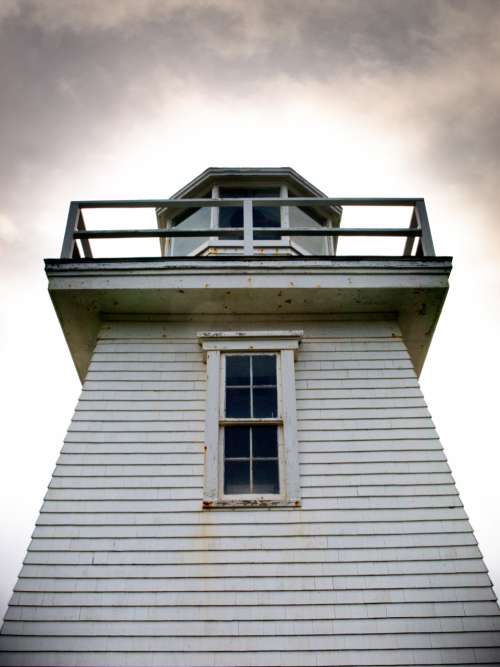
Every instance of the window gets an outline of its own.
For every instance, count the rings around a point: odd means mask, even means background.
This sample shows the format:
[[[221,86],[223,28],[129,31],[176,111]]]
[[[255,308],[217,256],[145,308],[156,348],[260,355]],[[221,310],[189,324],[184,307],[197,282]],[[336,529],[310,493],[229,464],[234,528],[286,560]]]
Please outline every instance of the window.
[[[310,191],[290,189],[286,183],[276,180],[272,182],[243,182],[240,186],[227,180],[213,185],[208,191],[194,190],[194,198],[223,200],[230,205],[193,207],[179,210],[175,208],[158,208],[158,223],[160,228],[179,230],[184,236],[161,239],[162,254],[174,256],[192,256],[224,253],[228,254],[250,252],[250,246],[260,253],[278,252],[284,254],[311,255],[328,255],[336,253],[337,239],[314,234],[324,228],[338,226],[340,219],[340,211],[338,207],[325,205],[320,208],[308,206],[295,206],[292,200],[289,205],[273,206],[266,205],[265,199],[310,198]],[[196,230],[207,231],[219,228],[231,233],[219,237],[214,230],[214,236],[193,237],[189,234]],[[312,230],[313,234],[282,236],[278,229],[293,229],[304,228]],[[244,200],[261,199],[260,204],[252,204],[251,211],[247,207],[248,217],[244,214],[245,206],[241,203],[235,207],[233,199]],[[249,223],[251,218],[252,245],[248,241],[250,230],[247,224],[245,246],[245,218]]]
[[[300,505],[295,405],[294,366],[294,354],[298,348],[302,332],[296,331],[276,332],[213,332],[199,334],[200,342],[206,355],[208,384],[206,414],[206,441],[204,507],[247,506]]]
[[[260,354],[246,355],[232,354],[223,356],[224,369],[224,419],[221,434],[223,453],[222,457],[223,491],[224,495],[253,494],[280,494],[279,466],[278,429],[281,429],[282,421],[279,417],[277,375],[277,354]]]
[[[219,194],[221,198],[235,198],[239,199],[248,198],[253,198],[280,197],[280,187],[219,187]],[[277,228],[281,227],[281,216],[280,207],[269,207],[257,206],[253,208],[253,224],[254,228]],[[221,207],[219,213],[219,226],[222,228],[243,228],[243,209],[240,207]],[[256,230],[253,237],[257,240],[281,240],[280,235],[271,234],[267,235],[260,234]]]

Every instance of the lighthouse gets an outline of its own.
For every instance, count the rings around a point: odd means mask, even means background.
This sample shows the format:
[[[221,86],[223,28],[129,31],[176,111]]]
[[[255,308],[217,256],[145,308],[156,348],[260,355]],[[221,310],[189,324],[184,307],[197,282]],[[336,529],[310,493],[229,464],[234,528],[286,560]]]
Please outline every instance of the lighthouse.
[[[418,382],[448,288],[451,257],[435,255],[424,199],[330,198],[291,168],[209,168],[167,200],[72,201],[59,258],[45,260],[50,295],[82,384],[82,391],[53,475],[0,633],[0,665],[44,667],[188,667],[500,665],[500,613],[488,574]],[[115,220],[124,209],[149,210],[155,226],[94,229],[89,221],[96,211],[115,211]],[[349,211],[372,211],[372,225],[348,226]],[[400,210],[407,216],[404,226],[384,224],[384,212]],[[399,250],[390,255],[371,250],[381,238],[390,238]],[[145,258],[137,248],[146,239],[155,244],[154,254]],[[362,238],[362,252],[347,254],[341,249]]]

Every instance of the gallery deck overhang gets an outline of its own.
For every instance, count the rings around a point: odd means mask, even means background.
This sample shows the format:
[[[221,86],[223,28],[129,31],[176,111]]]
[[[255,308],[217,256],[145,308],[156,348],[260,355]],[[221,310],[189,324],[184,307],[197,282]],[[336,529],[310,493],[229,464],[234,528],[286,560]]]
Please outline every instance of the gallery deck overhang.
[[[315,257],[252,256],[226,257],[209,257],[114,259],[47,259],[46,266],[50,294],[80,378],[85,377],[101,322],[110,318],[154,319],[176,316],[265,314],[302,315],[337,318],[388,317],[397,320],[417,373],[421,370],[447,292],[451,257]]]

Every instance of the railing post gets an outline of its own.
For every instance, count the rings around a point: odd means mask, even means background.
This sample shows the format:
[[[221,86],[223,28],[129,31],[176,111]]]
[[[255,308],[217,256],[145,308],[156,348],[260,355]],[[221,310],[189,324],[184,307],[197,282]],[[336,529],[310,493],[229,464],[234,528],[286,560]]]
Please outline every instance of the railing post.
[[[405,243],[403,254],[403,256],[411,256],[412,249],[414,244],[414,236],[408,236]],[[411,219],[409,229],[414,229],[419,227],[418,222],[416,209],[416,205],[414,205]]]
[[[282,229],[290,229],[290,211],[289,207],[282,202],[279,207],[280,211],[280,223]],[[284,200],[288,199],[288,189],[287,185],[282,185],[280,188],[280,198]],[[292,244],[291,236],[288,237],[280,237],[280,243],[283,243],[284,240],[290,248]]]
[[[327,247],[330,252],[331,256],[336,256],[337,252],[339,237],[337,236],[331,236],[326,238]],[[330,214],[327,218],[327,229],[333,229],[334,225],[333,222],[333,218]],[[340,222],[338,226],[340,227]]]
[[[215,229],[219,227],[220,213],[220,208],[215,206],[210,208],[210,229]],[[219,186],[217,185],[212,186],[211,197],[213,199],[219,199]],[[209,245],[215,245],[217,241],[220,237],[214,236],[207,239]]]
[[[80,206],[78,202],[72,201],[70,204],[67,221],[66,228],[61,251],[61,258],[73,258],[76,246],[75,245],[74,233],[77,229],[80,216]]]
[[[244,243],[244,255],[253,255],[253,207],[251,199],[243,199],[243,221]]]
[[[435,252],[434,248],[424,199],[417,199],[415,202],[415,215],[419,226],[422,232],[420,243],[422,250],[423,256],[435,256]]]
[[[87,258],[92,259],[93,257],[92,251],[89,239],[82,238],[84,239],[80,239],[81,245],[84,253],[84,257]],[[83,215],[80,208],[77,218],[76,227],[77,231],[85,231],[86,229],[84,220]],[[77,249],[77,246],[74,247]]]

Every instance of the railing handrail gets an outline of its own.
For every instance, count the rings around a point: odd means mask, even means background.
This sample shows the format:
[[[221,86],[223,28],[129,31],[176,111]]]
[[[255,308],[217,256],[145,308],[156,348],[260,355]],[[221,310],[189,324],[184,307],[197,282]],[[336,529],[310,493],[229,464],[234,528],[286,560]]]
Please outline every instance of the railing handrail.
[[[160,238],[224,236],[231,237],[238,236],[243,238],[244,228],[222,228],[179,230],[172,229],[148,229],[132,230],[128,229],[118,230],[87,230],[75,232],[73,238],[80,239],[133,238]],[[331,236],[335,237],[346,236],[372,236],[395,237],[420,237],[422,233],[421,229],[399,228],[343,228],[329,229],[295,228],[291,229],[279,228],[260,228],[255,228],[259,235],[300,236]]]
[[[414,237],[420,239],[416,254],[423,256],[435,256],[426,210],[424,198],[350,198],[278,197],[268,198],[256,197],[233,199],[228,198],[121,200],[91,200],[71,202],[61,256],[63,258],[79,258],[79,251],[75,241],[80,240],[85,258],[93,258],[89,239],[131,238],[142,238],[223,237],[232,239],[243,240],[243,251],[245,255],[253,254],[254,233],[271,237],[314,236],[329,237],[336,239],[343,236],[360,237],[407,237],[403,255],[411,255]],[[82,214],[82,209],[111,208],[146,208],[165,209],[169,208],[184,209],[205,207],[243,207],[243,226],[239,228],[214,228],[199,230],[189,230],[172,228],[108,230],[86,230]],[[253,228],[253,206],[308,207],[317,208],[351,206],[392,207],[414,207],[409,228],[355,228],[325,227],[320,229],[279,227],[275,228]]]
[[[279,197],[264,198],[260,196],[250,198],[208,198],[121,200],[78,200],[71,202],[81,209],[90,208],[161,208],[222,207],[230,207],[243,206],[244,201],[252,201],[253,205],[266,206],[281,206],[289,204],[295,206],[376,206],[414,206],[419,202],[424,202],[423,198],[419,197],[405,198],[344,198],[294,197],[283,198]]]

